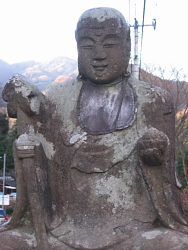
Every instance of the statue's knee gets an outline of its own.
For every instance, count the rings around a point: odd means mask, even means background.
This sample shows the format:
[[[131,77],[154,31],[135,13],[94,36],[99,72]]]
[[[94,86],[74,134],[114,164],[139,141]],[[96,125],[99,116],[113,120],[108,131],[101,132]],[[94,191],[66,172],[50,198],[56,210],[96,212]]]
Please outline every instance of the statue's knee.
[[[177,231],[163,228],[156,228],[139,234],[131,238],[127,241],[120,244],[118,249],[124,250],[123,249],[131,250],[136,249],[143,250],[147,249],[156,250],[162,249],[169,250],[177,250],[175,249],[187,250],[188,248],[188,235],[178,232]]]

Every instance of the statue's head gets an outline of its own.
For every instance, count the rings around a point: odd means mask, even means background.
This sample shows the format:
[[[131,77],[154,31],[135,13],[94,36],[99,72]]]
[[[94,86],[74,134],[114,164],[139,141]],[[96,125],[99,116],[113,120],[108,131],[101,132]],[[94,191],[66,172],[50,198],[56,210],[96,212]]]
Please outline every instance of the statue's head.
[[[82,14],[78,22],[76,32],[76,36],[78,51],[78,63],[80,78],[87,79],[97,84],[106,84],[114,82],[118,80],[127,73],[127,71],[130,55],[130,29],[123,16],[120,12],[115,9],[103,7],[104,8],[96,8],[88,10]]]

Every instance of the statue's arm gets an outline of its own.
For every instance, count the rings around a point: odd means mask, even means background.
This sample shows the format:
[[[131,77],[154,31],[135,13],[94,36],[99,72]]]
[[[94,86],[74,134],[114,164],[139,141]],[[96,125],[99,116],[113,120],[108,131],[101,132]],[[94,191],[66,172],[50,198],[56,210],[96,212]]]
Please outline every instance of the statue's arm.
[[[2,95],[3,99],[7,102],[7,109],[9,117],[14,118],[18,118],[18,113],[20,109],[24,114],[28,116],[37,115],[40,113],[41,104],[45,102],[45,96],[40,92],[36,86],[29,83],[22,75],[16,74],[7,82],[3,90]]]
[[[165,227],[180,231],[186,233],[188,233],[187,221],[185,219],[182,211],[180,199],[179,200],[180,192],[177,187],[175,176],[174,156],[175,118],[173,103],[170,95],[164,91],[155,91],[155,101],[148,104],[143,107],[144,112],[148,126],[148,131],[142,135],[137,144],[137,150],[139,163],[147,189],[158,218]]]
[[[13,146],[14,154],[14,160],[17,178],[17,192],[18,192],[16,205],[13,216],[8,224],[2,230],[12,229],[18,226],[21,220],[29,209],[33,212],[33,206],[35,206],[31,200],[34,198],[32,196],[35,192],[35,198],[38,198],[37,189],[38,188],[37,183],[33,183],[36,181],[36,166],[42,164],[39,160],[45,157],[44,152],[42,146],[40,142],[35,134],[35,127],[37,122],[40,121],[40,114],[44,112],[45,97],[35,86],[30,84],[25,78],[20,75],[15,75],[8,81],[4,88],[3,93],[3,98],[7,103],[7,108],[9,117],[18,118],[17,123],[19,138],[15,141]],[[36,190],[30,190],[33,186]],[[38,201],[37,206],[40,206]]]

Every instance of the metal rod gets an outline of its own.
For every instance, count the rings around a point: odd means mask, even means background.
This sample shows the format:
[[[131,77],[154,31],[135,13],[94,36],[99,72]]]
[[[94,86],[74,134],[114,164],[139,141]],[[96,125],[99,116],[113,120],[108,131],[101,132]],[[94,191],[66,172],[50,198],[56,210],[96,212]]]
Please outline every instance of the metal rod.
[[[5,175],[6,161],[6,154],[4,154],[4,158],[3,171],[3,195],[2,199],[3,197],[2,202],[2,207],[4,210],[4,198],[5,184]]]
[[[139,67],[138,52],[138,22],[136,18],[135,17],[134,32],[135,33],[134,40],[134,69],[133,76],[138,79],[139,77]]]

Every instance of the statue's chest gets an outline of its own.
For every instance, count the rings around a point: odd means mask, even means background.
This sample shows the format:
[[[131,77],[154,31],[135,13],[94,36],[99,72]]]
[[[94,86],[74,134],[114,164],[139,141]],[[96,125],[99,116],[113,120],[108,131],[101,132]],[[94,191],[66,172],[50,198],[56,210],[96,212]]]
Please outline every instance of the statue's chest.
[[[92,85],[83,85],[79,93],[72,103],[71,106],[65,103],[63,113],[63,125],[62,129],[64,136],[65,144],[75,148],[75,152],[71,162],[70,168],[74,168],[86,173],[90,173],[105,172],[118,162],[123,161],[130,153],[133,149],[136,143],[137,135],[135,138],[136,130],[136,125],[134,121],[136,114],[136,104],[135,95],[131,86],[127,83],[123,82],[114,86],[104,87]]]
[[[80,124],[83,129],[90,134],[104,134],[117,131],[128,127],[132,124],[135,118],[136,114],[136,97],[132,88],[130,84],[124,80],[118,84],[111,86],[99,86],[94,84],[90,84],[84,83],[81,89],[78,104],[78,115]]]
[[[79,133],[81,134],[75,134],[69,139],[74,143],[73,147],[75,148],[75,152],[71,162],[70,168],[73,168],[81,171],[85,173],[102,173],[107,171],[120,162],[124,161],[131,153],[134,149],[136,145],[137,139],[138,139],[134,131],[136,131],[136,124],[130,128],[120,131],[103,135],[91,135],[84,132]],[[79,137],[82,139],[75,140]]]
[[[72,161],[71,167],[86,173],[103,172],[107,171],[112,165],[113,164],[114,156],[114,150],[113,146],[109,147],[108,147],[103,144],[101,144],[101,139],[100,141],[101,135],[98,139],[96,135],[93,139],[89,135],[85,135],[86,141],[82,143],[76,151],[74,157]]]

